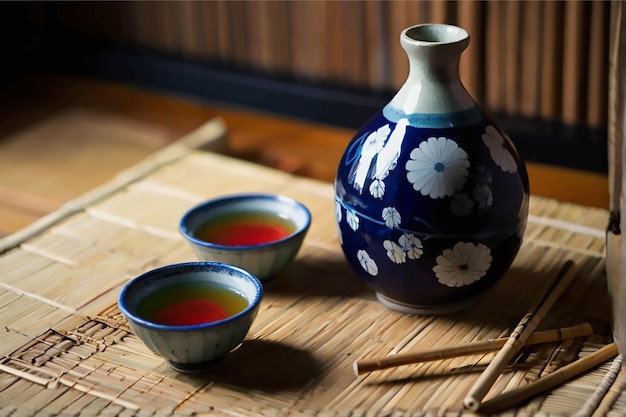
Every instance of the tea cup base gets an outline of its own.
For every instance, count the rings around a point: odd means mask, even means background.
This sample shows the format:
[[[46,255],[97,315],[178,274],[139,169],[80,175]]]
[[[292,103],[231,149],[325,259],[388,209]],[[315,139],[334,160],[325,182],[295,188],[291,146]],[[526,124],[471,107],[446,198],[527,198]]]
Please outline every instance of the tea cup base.
[[[198,374],[203,373],[215,368],[221,364],[226,359],[226,355],[209,361],[198,363],[180,363],[172,361],[168,361],[168,365],[175,371],[182,373],[189,374]]]

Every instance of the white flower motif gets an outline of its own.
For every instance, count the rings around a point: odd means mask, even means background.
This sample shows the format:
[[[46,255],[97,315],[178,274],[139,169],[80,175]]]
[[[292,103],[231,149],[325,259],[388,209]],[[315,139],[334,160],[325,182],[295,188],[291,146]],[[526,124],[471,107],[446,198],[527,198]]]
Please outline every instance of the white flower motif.
[[[474,203],[469,197],[466,193],[460,193],[456,194],[450,204],[450,208],[453,213],[458,216],[466,216],[470,214],[474,206]]]
[[[375,276],[378,274],[378,267],[376,263],[365,250],[359,250],[357,253],[357,257],[360,263],[364,270],[370,274],[370,275]]]
[[[390,240],[385,240],[383,243],[384,248],[387,250],[387,255],[391,261],[397,264],[404,263],[406,262],[406,254],[402,247],[395,243]]]
[[[484,143],[489,149],[492,159],[503,171],[512,173],[517,172],[517,164],[510,152],[504,145],[504,137],[495,127],[490,125],[485,129],[485,133],[481,136]]]
[[[358,230],[359,226],[359,218],[354,211],[350,210],[347,210],[346,216],[346,220],[351,229],[354,231]]]
[[[474,188],[473,192],[473,196],[476,200],[480,209],[491,207],[493,203],[493,195],[491,190],[488,185],[484,184],[479,184]]]
[[[394,228],[398,227],[401,221],[401,216],[395,207],[385,207],[382,212],[382,217],[385,222],[386,226],[390,228]]]
[[[433,269],[440,283],[449,287],[460,287],[468,285],[481,279],[487,272],[491,266],[492,258],[490,248],[481,243],[475,244],[468,242],[459,242],[451,249],[445,249],[442,254],[436,258],[437,264]]]
[[[342,215],[342,211],[341,204],[337,201],[335,201],[335,215],[337,223],[341,222],[343,216]]]
[[[415,190],[419,191],[423,195],[428,195],[434,199],[452,195],[464,186],[470,164],[467,153],[452,140],[444,137],[432,137],[420,144],[418,148],[413,149],[410,154],[410,159],[405,166],[407,170],[407,178]]]
[[[355,169],[354,170],[355,174],[353,184],[356,189],[360,192],[362,192],[363,187],[374,158],[384,145],[384,143],[391,131],[389,124],[388,124],[381,127],[374,132],[369,134],[362,147],[360,157]]]
[[[423,245],[420,239],[416,237],[412,234],[403,234],[399,239],[399,244],[407,254],[410,259],[419,259],[423,253]]]
[[[375,179],[371,184],[369,188],[370,193],[374,198],[378,198],[382,199],[384,195],[385,189],[385,183],[381,180]]]

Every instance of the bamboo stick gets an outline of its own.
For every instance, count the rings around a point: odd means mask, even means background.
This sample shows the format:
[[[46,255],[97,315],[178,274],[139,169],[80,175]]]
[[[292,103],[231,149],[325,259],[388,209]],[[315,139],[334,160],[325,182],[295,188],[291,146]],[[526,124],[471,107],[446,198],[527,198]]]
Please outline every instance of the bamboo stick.
[[[590,417],[598,408],[604,398],[609,390],[614,384],[622,368],[623,355],[620,354],[616,356],[611,365],[591,396],[587,399],[581,408],[573,417]]]
[[[521,402],[564,383],[578,375],[587,371],[605,362],[618,354],[616,344],[610,343],[597,351],[566,366],[534,382],[515,390],[506,392],[483,403],[478,409],[481,414],[493,414],[497,412],[513,406]]]
[[[454,346],[401,354],[392,355],[381,358],[358,360],[353,363],[354,370],[357,376],[364,373],[410,364],[457,357],[467,355],[492,352],[501,349],[510,338],[504,337]],[[592,328],[587,322],[576,326],[554,329],[532,333],[526,342],[524,346],[560,341],[578,337],[591,335],[594,332]]]
[[[498,353],[494,359],[487,367],[472,387],[463,402],[465,407],[472,411],[476,411],[480,406],[483,399],[503,370],[528,339],[539,323],[573,279],[576,274],[577,270],[573,261],[567,260],[546,293],[535,307],[521,319],[518,325],[514,330],[503,347]]]

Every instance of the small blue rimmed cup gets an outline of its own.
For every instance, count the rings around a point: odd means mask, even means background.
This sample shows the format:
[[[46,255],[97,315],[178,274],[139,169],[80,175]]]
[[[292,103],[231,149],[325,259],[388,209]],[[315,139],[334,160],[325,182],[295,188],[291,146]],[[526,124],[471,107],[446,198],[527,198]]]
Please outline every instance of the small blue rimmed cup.
[[[219,262],[238,266],[250,272],[264,283],[269,280],[295,258],[303,242],[311,223],[311,214],[307,207],[296,200],[280,195],[256,193],[247,193],[222,196],[199,204],[185,213],[180,222],[180,231],[200,260]]]
[[[171,368],[180,372],[192,373],[205,371],[221,363],[233,349],[242,343],[256,317],[263,294],[262,284],[256,277],[241,268],[216,262],[190,262],[164,266],[147,272],[129,281],[120,292],[118,305],[134,333],[150,350],[166,359]],[[212,307],[219,310],[222,316],[215,316],[205,321],[202,317],[210,316]]]

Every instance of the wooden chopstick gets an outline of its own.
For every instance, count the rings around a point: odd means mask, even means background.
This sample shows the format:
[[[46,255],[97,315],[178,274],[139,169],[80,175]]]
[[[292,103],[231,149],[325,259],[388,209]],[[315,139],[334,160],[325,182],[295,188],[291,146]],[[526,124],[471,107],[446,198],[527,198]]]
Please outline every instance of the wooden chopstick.
[[[490,339],[483,341],[475,342],[449,347],[431,349],[422,351],[391,355],[385,357],[360,360],[353,362],[353,368],[357,376],[364,373],[410,364],[452,358],[467,355],[492,352],[501,349],[509,339],[507,336],[503,338]],[[526,342],[525,346],[536,344],[555,342],[583,336],[587,336],[593,333],[592,327],[588,323],[584,323],[576,326],[554,329],[537,332],[532,333]]]
[[[537,326],[574,278],[578,269],[573,261],[567,260],[546,292],[533,309],[522,318],[504,345],[498,352],[493,360],[481,374],[464,399],[463,403],[466,408],[472,411],[477,411],[483,399],[503,370],[524,345]]]
[[[610,343],[597,351],[573,362],[525,386],[501,394],[483,403],[477,410],[482,414],[490,415],[513,406],[521,402],[566,382],[574,377],[595,367],[603,363],[619,354],[615,343]]]

